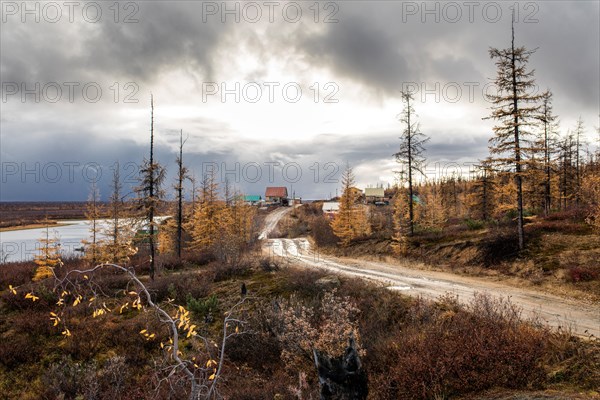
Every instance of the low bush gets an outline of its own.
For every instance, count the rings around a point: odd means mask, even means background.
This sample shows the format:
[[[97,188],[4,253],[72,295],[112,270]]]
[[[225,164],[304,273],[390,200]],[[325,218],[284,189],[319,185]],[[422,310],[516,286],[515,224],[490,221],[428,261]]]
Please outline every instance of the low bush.
[[[572,266],[567,269],[566,276],[568,281],[573,283],[582,282],[587,282],[596,280],[600,275],[598,271],[588,267],[580,266]]]

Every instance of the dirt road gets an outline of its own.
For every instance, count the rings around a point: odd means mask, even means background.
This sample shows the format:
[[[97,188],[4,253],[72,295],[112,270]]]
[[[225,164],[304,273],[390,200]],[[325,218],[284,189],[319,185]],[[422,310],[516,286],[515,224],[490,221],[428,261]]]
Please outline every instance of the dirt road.
[[[269,235],[275,228],[280,219],[287,213],[291,211],[291,208],[286,207],[282,207],[273,211],[266,216],[263,229],[259,236],[259,240],[267,239]]]
[[[508,298],[523,309],[524,316],[537,316],[553,327],[569,327],[576,334],[587,338],[590,334],[600,338],[600,306],[587,304],[536,291],[506,285],[477,278],[462,276],[444,272],[415,270],[407,267],[408,263],[403,264],[400,260],[397,264],[324,256],[312,250],[309,241],[304,238],[296,239],[266,239],[263,247],[270,255],[282,257],[293,264],[327,270],[333,273],[362,278],[381,283],[390,289],[401,291],[406,294],[434,299],[448,293],[456,295],[461,302],[469,302],[476,293],[487,293],[496,297]],[[273,211],[267,218],[261,238],[265,239],[272,232],[278,221],[290,208]]]

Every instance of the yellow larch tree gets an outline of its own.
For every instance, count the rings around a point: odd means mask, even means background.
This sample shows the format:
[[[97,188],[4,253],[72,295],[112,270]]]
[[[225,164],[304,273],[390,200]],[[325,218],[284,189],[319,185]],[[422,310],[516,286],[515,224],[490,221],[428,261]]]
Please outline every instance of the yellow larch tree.
[[[352,188],[354,185],[354,177],[351,167],[347,166],[342,177],[343,194],[340,199],[339,211],[332,220],[331,225],[335,235],[340,239],[340,243],[343,247],[347,247],[350,243],[354,239],[368,235],[370,233],[370,229],[365,207],[357,202],[358,198],[356,193]]]
[[[50,236],[50,230],[49,226],[50,222],[46,219],[44,222],[45,225],[44,236],[38,240],[40,244],[39,253],[34,258],[34,262],[37,266],[33,279],[33,281],[39,281],[54,276],[54,269],[63,264],[60,257],[60,251],[58,239]]]

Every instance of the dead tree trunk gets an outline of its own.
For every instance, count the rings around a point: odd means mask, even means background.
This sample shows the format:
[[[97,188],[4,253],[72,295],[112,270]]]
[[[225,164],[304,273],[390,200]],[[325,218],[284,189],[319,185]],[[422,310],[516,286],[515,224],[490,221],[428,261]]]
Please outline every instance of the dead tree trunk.
[[[354,338],[351,337],[347,348],[344,355],[339,357],[332,357],[321,353],[317,350],[313,348],[313,353],[315,364],[317,368],[321,390],[320,395],[320,400],[363,400],[367,398],[368,392],[368,382],[367,375],[362,366]]]

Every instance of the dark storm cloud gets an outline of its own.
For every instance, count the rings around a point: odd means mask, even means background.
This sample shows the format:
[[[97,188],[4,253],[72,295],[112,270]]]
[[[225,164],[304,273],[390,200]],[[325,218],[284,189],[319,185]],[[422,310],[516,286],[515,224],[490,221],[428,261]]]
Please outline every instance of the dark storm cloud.
[[[200,73],[209,78],[214,68],[212,53],[228,30],[235,24],[222,24],[215,20],[202,23],[202,2],[190,2],[144,1],[137,3],[139,9],[133,14],[132,21],[125,22],[123,14],[119,23],[114,23],[114,4],[106,2],[95,3],[102,5],[102,18],[96,23],[87,22],[76,12],[72,24],[66,17],[55,23],[42,22],[38,24],[21,22],[18,16],[8,16],[2,26],[2,40],[3,56],[1,62],[3,81],[16,82],[36,82],[75,81],[88,78],[113,80],[125,77],[138,82],[151,82],[161,73],[176,67],[188,68],[192,73]]]
[[[313,35],[305,38],[299,45],[307,54],[312,63],[328,65],[345,76],[367,82],[377,90],[388,91],[392,89],[401,87],[402,78],[414,75],[414,70],[409,70],[407,63],[400,51],[397,39],[383,27],[376,25],[366,25],[363,20],[351,16],[342,23],[332,24],[325,34]]]
[[[429,15],[422,23],[423,2],[339,2],[338,23],[314,25],[281,21],[266,26],[266,34],[257,31],[264,25],[221,23],[217,17],[203,22],[201,2],[139,1],[138,23],[113,23],[109,3],[102,3],[105,17],[98,23],[21,23],[14,18],[1,25],[1,82],[101,81],[105,91],[113,81],[140,83],[139,108],[123,110],[113,103],[59,105],[2,103],[0,150],[3,171],[0,200],[85,200],[90,184],[80,178],[86,164],[97,163],[102,169],[102,195],[106,195],[113,162],[141,164],[148,145],[133,140],[126,124],[141,112],[147,113],[148,90],[175,68],[186,72],[195,84],[219,74],[220,69],[245,61],[235,59],[241,47],[265,62],[241,73],[239,79],[264,80],[269,60],[286,61],[286,73],[301,75],[304,71],[322,68],[330,71],[333,79],[347,80],[377,94],[377,102],[397,96],[403,84],[414,82],[432,88],[436,82],[476,82],[482,85],[495,76],[495,67],[488,54],[489,47],[508,47],[510,40],[509,2],[501,3],[504,15],[495,24],[481,17],[485,3],[479,3],[472,22],[467,21],[467,10],[456,24]],[[326,165],[337,165],[337,179],[346,162],[368,173],[359,179],[375,184],[396,152],[399,132],[370,132],[348,135],[309,132],[309,139],[295,137],[272,141],[264,138],[242,139],[228,121],[204,114],[200,106],[197,118],[186,116],[184,135],[191,131],[186,147],[186,161],[199,177],[203,166],[211,162],[235,171],[234,178],[241,191],[261,194],[266,184],[286,184],[309,197],[325,196],[339,185],[335,180],[325,182]],[[516,24],[517,43],[538,51],[531,57],[530,67],[535,68],[537,82],[541,89],[551,88],[555,95],[555,110],[563,120],[583,115],[590,132],[596,122],[600,103],[600,23],[600,4],[596,1],[519,2],[534,5],[536,23],[522,23],[532,9],[521,8],[520,22]],[[428,129],[427,157],[432,162],[482,158],[487,154],[487,136],[466,136],[458,125],[442,129]],[[171,124],[158,117],[157,154],[173,177],[178,123]],[[57,162],[67,175],[69,162],[79,163],[77,185],[64,178],[54,183],[51,167],[43,167]],[[489,104],[479,101],[470,104],[460,103],[469,109],[462,123],[468,125],[489,113]],[[283,166],[299,163],[303,176],[298,182],[282,173]],[[262,176],[256,182],[243,175],[243,166],[260,164]],[[272,181],[267,177],[268,163],[280,163]],[[406,4],[417,5],[419,13],[406,15]],[[303,4],[306,16],[310,21],[309,3]],[[23,179],[23,167],[33,169]],[[189,87],[189,92],[198,95],[197,88]],[[418,114],[426,106],[417,103]],[[319,172],[315,186],[315,164]],[[422,121],[425,127],[434,121]],[[184,97],[179,104],[188,105]]]
[[[435,21],[436,14],[426,14],[426,8],[433,9],[432,2],[340,2],[339,23],[326,24],[323,31],[304,36],[298,43],[298,50],[306,52],[312,63],[326,66],[341,74],[349,76],[374,90],[394,95],[404,82],[420,82],[432,84],[437,81],[446,82],[477,82],[484,84],[494,77],[494,66],[488,55],[489,46],[502,48],[510,46],[510,7],[514,3],[486,2],[500,5],[503,16],[496,21],[484,2],[478,3],[473,14],[473,22],[469,21],[467,8],[462,7],[462,18],[452,24],[442,11],[444,2],[437,2],[439,23]],[[525,3],[519,3],[520,21],[516,24],[517,44],[540,49],[532,56],[530,66],[536,69],[539,86],[555,88],[580,106],[598,108],[599,66],[599,22],[600,6],[598,2],[588,1],[578,2],[555,1],[531,3],[536,7],[531,8]],[[408,3],[415,5],[418,9],[414,15],[406,10]]]

